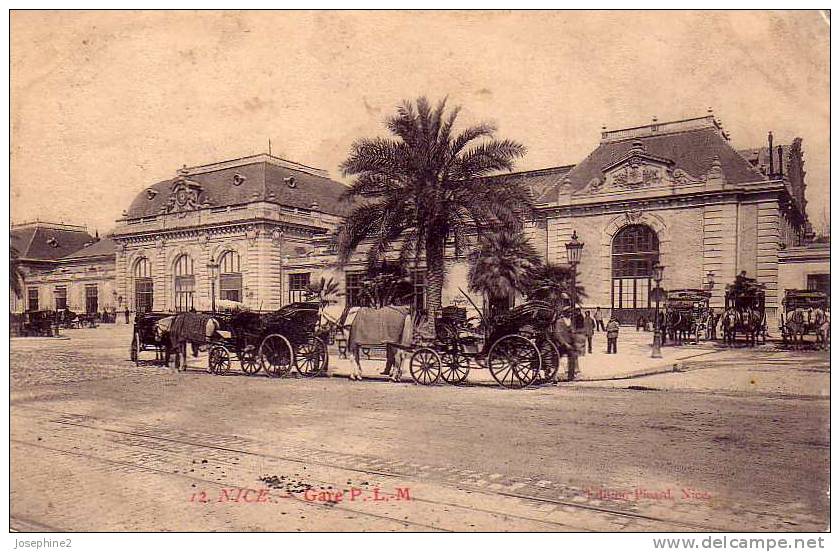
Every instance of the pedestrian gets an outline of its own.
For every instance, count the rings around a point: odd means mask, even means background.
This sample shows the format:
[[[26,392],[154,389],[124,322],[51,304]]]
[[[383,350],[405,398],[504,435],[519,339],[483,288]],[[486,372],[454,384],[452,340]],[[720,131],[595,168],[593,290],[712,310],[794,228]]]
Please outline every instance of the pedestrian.
[[[607,354],[617,354],[617,343],[619,331],[619,323],[614,319],[616,318],[611,318],[608,323],[606,327],[607,337]]]
[[[594,333],[595,326],[595,322],[590,315],[590,311],[586,310],[585,315],[583,322],[583,332],[585,336],[587,341],[588,353],[592,355],[592,344]]]
[[[126,306],[124,314],[125,318],[125,323],[126,325],[129,324],[130,311],[129,310],[128,306]]]
[[[596,307],[596,310],[594,314],[594,319],[596,326],[597,331],[605,331],[605,328],[603,318],[603,314],[600,307]]]
[[[572,381],[575,377],[577,360],[577,352],[574,341],[574,337],[571,330],[571,320],[561,316],[555,322],[553,329],[553,336],[555,341],[561,349],[566,352],[569,361],[567,368],[567,377],[568,381]],[[557,383],[557,378],[559,374],[555,374],[553,383]]]

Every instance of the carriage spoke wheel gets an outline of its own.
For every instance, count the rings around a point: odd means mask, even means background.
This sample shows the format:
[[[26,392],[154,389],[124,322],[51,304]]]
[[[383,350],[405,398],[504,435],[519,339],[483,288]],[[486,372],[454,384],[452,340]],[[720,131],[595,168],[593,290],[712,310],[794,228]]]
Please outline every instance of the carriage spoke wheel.
[[[561,368],[567,374],[568,366],[568,357],[562,354],[556,344],[548,338],[540,343],[539,349],[541,356],[541,365],[542,369],[537,378],[539,383],[547,383],[555,381]]]
[[[519,388],[526,387],[534,382],[540,371],[542,362],[539,349],[532,341],[520,335],[512,334],[498,339],[492,346],[488,354],[488,359],[487,363],[493,377],[501,386],[509,388]]]
[[[256,351],[252,348],[240,351],[239,357],[241,368],[245,374],[252,375],[260,371],[261,367],[258,360]]]
[[[441,376],[445,382],[455,385],[463,383],[466,379],[470,369],[469,358],[461,352],[456,350],[445,352],[440,355],[442,362]]]
[[[270,334],[264,338],[260,346],[258,356],[260,365],[269,377],[281,377],[287,375],[290,371],[294,362],[294,351],[290,343],[286,337],[278,334]]]
[[[139,366],[140,361],[139,356],[141,345],[140,336],[138,332],[135,332],[131,344],[130,355],[131,361],[135,362],[135,364]]]
[[[298,345],[295,357],[295,365],[298,372],[305,377],[312,377],[322,373],[326,372],[327,366],[328,356],[326,343],[319,337],[314,337]]]
[[[218,375],[223,375],[229,373],[231,365],[231,355],[227,348],[222,345],[215,345],[211,347],[208,356],[208,370],[212,373]]]
[[[424,385],[430,385],[437,382],[441,374],[441,368],[442,364],[440,356],[432,349],[424,347],[416,351],[412,356],[410,360],[410,372],[415,382]]]

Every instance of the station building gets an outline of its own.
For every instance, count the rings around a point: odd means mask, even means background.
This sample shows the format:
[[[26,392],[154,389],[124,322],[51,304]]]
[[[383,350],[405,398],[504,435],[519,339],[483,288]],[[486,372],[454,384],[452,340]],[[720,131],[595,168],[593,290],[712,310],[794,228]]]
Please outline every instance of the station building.
[[[627,324],[652,313],[652,267],[657,261],[665,266],[663,289],[700,288],[711,290],[713,307],[724,307],[724,287],[743,272],[765,285],[768,321],[776,321],[785,287],[828,290],[829,245],[815,241],[806,215],[804,155],[799,137],[788,144],[768,144],[749,149],[737,149],[712,113],[696,118],[602,131],[599,144],[579,163],[487,177],[526,184],[537,200],[537,216],[525,224],[533,244],[550,262],[565,263],[565,246],[574,231],[585,244],[578,270],[587,295],[583,302],[588,309],[598,306]],[[41,287],[38,297],[55,296],[55,270],[112,262],[110,269],[99,267],[104,295],[112,294],[113,303],[135,310],[209,310],[213,297],[242,302],[252,309],[267,310],[304,298],[307,285],[323,275],[337,279],[349,303],[357,303],[365,268],[360,259],[339,271],[329,237],[351,207],[340,199],[347,186],[329,178],[324,171],[266,154],[178,170],[174,177],[143,189],[122,215],[108,241],[89,251],[105,256],[84,256],[44,264],[41,279],[26,283]],[[453,260],[444,294],[444,305],[457,298],[465,287],[466,265]],[[423,265],[410,267],[418,307],[426,300]]]

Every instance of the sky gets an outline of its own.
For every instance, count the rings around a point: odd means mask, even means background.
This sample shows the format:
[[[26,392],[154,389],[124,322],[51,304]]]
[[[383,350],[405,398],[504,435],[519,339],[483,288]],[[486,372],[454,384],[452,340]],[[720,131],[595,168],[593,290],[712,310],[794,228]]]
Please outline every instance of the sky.
[[[402,100],[424,95],[462,106],[461,124],[493,121],[502,137],[521,141],[529,151],[516,170],[577,163],[598,145],[602,125],[611,129],[704,115],[711,106],[738,148],[766,145],[769,129],[777,144],[803,138],[809,216],[816,225],[827,215],[829,176],[829,25],[820,12],[102,12],[27,12],[11,13],[11,216],[13,223],[37,219],[86,225],[90,231],[107,232],[136,195],[155,182],[173,177],[178,168],[267,152],[269,138],[274,155],[327,170],[340,181],[338,167],[356,138],[384,134],[382,123]]]

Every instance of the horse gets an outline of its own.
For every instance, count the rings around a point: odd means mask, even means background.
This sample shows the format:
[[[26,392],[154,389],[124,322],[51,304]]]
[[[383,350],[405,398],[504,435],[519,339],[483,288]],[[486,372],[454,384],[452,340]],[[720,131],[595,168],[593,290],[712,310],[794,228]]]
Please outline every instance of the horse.
[[[747,308],[740,315],[741,320],[740,321],[747,340],[747,345],[751,347],[757,345],[757,339],[759,334],[763,328],[763,317],[759,310],[752,308]]]
[[[830,331],[830,319],[829,312],[825,311],[822,318],[821,323],[817,328],[817,332],[818,340],[820,348],[824,349],[828,349],[829,345]]]
[[[683,335],[684,334],[683,327],[684,324],[682,315],[677,310],[671,310],[666,313],[666,325],[668,337],[669,339],[677,344],[681,344]]]
[[[362,307],[358,309],[355,315],[349,323],[348,352],[353,355],[353,369],[350,380],[363,380],[359,352],[364,346],[379,345],[385,345],[387,354],[386,371],[390,368],[394,368],[391,378],[395,381],[399,381],[405,349],[411,342],[413,331],[412,317],[407,307],[388,306],[381,308]]]
[[[738,325],[738,314],[734,309],[730,308],[725,311],[721,316],[721,323],[725,345],[730,346],[734,346],[736,341],[736,329]]]
[[[170,353],[174,353],[174,367],[176,371],[184,371],[188,370],[186,348],[187,341],[191,343],[194,357],[198,355],[198,345],[206,342],[215,336],[221,325],[218,319],[210,315],[190,312],[184,312],[159,320],[155,325],[155,338],[163,342],[168,336],[166,360],[168,366]]]
[[[788,339],[795,350],[801,348],[804,342],[804,335],[806,332],[806,315],[802,308],[796,308],[786,313],[783,320],[784,327],[783,334],[783,339],[786,343]]]

